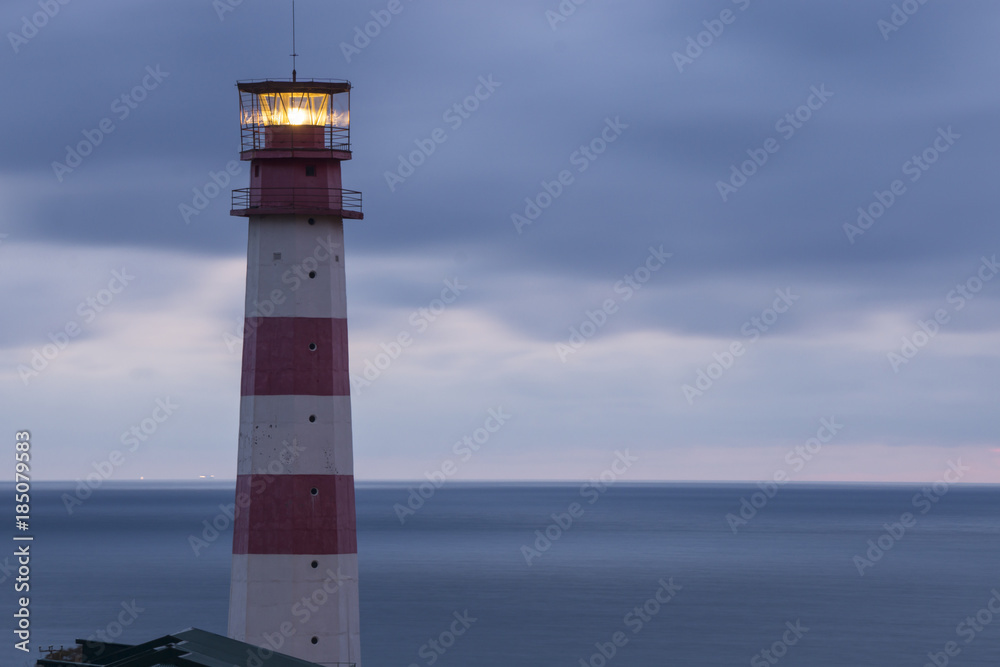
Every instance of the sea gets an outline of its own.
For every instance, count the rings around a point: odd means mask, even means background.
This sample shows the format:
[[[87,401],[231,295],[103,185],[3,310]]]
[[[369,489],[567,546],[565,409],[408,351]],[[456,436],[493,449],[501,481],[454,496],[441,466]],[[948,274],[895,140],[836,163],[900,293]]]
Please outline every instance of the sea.
[[[582,484],[446,483],[438,488],[417,483],[358,483],[357,496],[362,652],[364,667],[510,667],[723,666],[895,667],[1000,666],[1000,486],[673,484],[616,484],[602,488]],[[234,499],[234,483],[107,482],[81,500],[74,483],[34,483],[29,530],[8,533],[32,536],[29,580],[31,655],[14,649],[17,566],[14,540],[0,552],[0,604],[9,627],[0,650],[0,665],[15,667],[33,664],[39,647],[70,645],[77,639],[103,636],[134,644],[190,627],[226,633],[232,527],[224,507]]]

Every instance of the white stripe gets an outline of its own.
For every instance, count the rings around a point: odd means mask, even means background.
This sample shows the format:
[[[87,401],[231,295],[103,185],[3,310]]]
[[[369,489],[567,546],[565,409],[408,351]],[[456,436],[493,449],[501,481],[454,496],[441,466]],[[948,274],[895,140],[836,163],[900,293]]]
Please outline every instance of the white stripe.
[[[360,648],[357,555],[241,555],[233,555],[229,626],[229,637],[320,664],[360,663]],[[314,636],[318,643],[311,643]]]
[[[251,216],[249,227],[247,284],[245,310],[247,316],[347,318],[345,281],[343,221],[335,217],[314,217],[315,225],[309,225],[307,216],[275,216]],[[315,271],[315,278],[309,278],[310,271]]]
[[[350,396],[243,396],[241,400],[238,465],[237,474],[322,474],[353,475],[353,455]],[[309,421],[310,416],[316,416],[314,423]]]

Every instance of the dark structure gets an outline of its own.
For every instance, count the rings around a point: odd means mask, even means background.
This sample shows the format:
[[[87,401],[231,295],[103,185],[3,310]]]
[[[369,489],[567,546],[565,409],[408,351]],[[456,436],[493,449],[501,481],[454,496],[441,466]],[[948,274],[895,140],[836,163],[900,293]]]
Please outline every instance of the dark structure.
[[[316,663],[306,661],[198,629],[192,628],[133,646],[119,644],[76,640],[80,647],[75,652],[83,662],[48,658],[37,660],[36,667],[152,667],[165,666],[188,667],[319,667]]]

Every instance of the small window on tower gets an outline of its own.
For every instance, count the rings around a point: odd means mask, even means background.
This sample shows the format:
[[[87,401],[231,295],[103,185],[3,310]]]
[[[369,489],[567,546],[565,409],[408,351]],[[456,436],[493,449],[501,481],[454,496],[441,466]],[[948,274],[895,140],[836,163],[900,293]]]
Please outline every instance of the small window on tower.
[[[254,173],[255,177],[259,177],[260,175],[260,165],[255,165]]]
[[[306,166],[306,176],[309,177],[315,177],[316,175],[316,167],[312,165],[308,165],[310,166]]]

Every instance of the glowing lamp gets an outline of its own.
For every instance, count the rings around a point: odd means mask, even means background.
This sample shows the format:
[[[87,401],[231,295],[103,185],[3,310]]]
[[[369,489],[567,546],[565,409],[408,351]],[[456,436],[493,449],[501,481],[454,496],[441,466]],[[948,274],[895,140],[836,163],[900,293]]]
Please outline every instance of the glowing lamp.
[[[260,124],[267,126],[294,125],[306,125],[323,126],[329,124],[340,125],[340,112],[334,109],[332,95],[325,94],[285,92],[259,95],[259,106],[261,115]]]

